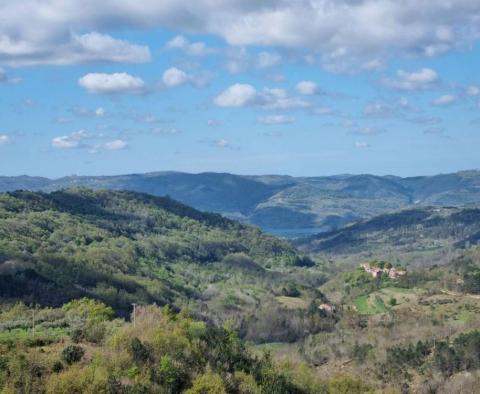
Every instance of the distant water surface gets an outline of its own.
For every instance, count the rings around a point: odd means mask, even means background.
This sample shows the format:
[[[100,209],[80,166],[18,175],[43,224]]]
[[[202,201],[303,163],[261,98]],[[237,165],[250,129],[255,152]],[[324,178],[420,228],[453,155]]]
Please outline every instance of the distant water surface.
[[[297,228],[291,229],[283,229],[273,228],[275,229],[264,228],[263,230],[268,233],[277,236],[277,237],[290,239],[309,236],[312,235],[324,232],[331,230],[330,227],[325,226],[323,227]]]

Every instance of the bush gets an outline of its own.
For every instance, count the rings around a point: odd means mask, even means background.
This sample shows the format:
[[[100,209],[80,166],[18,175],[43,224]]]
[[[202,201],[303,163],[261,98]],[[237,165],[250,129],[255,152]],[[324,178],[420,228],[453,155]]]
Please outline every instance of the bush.
[[[68,364],[70,365],[81,360],[84,355],[84,351],[82,347],[75,345],[69,345],[62,351],[62,355],[61,356],[63,360],[64,361]]]
[[[149,350],[147,348],[139,339],[135,337],[131,341],[129,345],[129,352],[131,355],[134,361],[139,364],[142,364],[149,360],[150,356]]]
[[[184,393],[188,394],[227,394],[221,377],[217,374],[209,372],[198,377],[194,380],[191,388]]]
[[[52,371],[56,373],[57,373],[61,372],[64,368],[64,367],[61,361],[57,361],[53,364],[52,369]]]

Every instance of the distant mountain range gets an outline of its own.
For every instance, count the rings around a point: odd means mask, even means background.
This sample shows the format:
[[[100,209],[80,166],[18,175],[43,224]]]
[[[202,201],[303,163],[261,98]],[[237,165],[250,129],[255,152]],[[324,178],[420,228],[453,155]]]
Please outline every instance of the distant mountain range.
[[[225,173],[206,173],[194,174],[175,172],[162,172],[113,176],[71,176],[58,179],[25,176],[11,177],[0,177],[0,192],[18,190],[49,191],[82,186],[97,189],[128,190],[161,196],[166,195],[201,210],[220,213],[228,217],[254,224],[278,234],[288,234],[301,235],[334,229],[358,220],[414,206],[460,206],[480,204],[480,171],[464,171],[455,173],[431,176],[408,177],[363,175],[343,175],[318,177],[264,176],[244,176]]]

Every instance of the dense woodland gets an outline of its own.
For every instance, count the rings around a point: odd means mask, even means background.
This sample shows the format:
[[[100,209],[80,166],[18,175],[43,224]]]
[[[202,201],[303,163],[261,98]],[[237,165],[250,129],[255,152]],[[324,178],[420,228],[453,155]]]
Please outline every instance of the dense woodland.
[[[348,263],[331,255],[304,256],[291,244],[216,214],[203,213],[170,199],[131,192],[92,190],[80,188],[49,193],[15,192],[0,194],[0,393],[308,393],[474,393],[480,379],[480,248],[465,244],[447,259],[453,244],[437,245],[434,254],[425,249],[415,265],[398,253],[396,259],[375,259],[351,252]],[[476,228],[476,209],[440,211],[438,220],[429,213],[423,226],[409,226],[408,237],[422,239],[442,233],[442,224],[461,219],[467,230]],[[354,237],[364,237],[366,229],[381,233],[385,216],[347,230]],[[385,270],[374,276],[359,264],[366,262],[369,267],[403,270],[407,274],[391,278]],[[445,253],[442,261],[435,256]]]

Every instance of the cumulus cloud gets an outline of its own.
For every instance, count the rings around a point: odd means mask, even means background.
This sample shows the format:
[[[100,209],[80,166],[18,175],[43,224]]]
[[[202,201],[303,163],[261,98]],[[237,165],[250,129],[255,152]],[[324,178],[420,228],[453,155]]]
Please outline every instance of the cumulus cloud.
[[[174,87],[182,85],[188,82],[189,78],[187,74],[182,70],[179,69],[175,67],[171,67],[164,72],[162,76],[162,80],[164,84],[168,87]]]
[[[410,91],[417,90],[421,90],[431,88],[439,79],[437,72],[429,68],[423,68],[417,71],[409,72],[402,70],[398,70],[396,79],[384,79],[383,82],[386,86],[396,89]]]
[[[295,118],[291,116],[283,115],[268,115],[270,116],[267,116],[259,117],[257,122],[267,125],[292,124],[295,120]]]
[[[0,134],[0,145],[4,145],[10,142],[10,140],[9,136],[4,134]]]
[[[53,138],[51,143],[53,148],[61,149],[65,149],[84,148],[89,147],[82,142],[88,139],[93,137],[91,134],[84,130],[79,130],[79,131],[72,133],[69,135],[61,136]]]
[[[296,89],[299,94],[306,95],[313,95],[319,93],[320,91],[318,84],[312,81],[302,81],[298,83],[297,82]]]
[[[145,84],[142,79],[126,73],[115,73],[111,74],[101,73],[89,73],[82,77],[78,81],[79,85],[84,88],[90,93],[99,94],[118,94],[122,93],[129,94],[139,94],[145,92]]]
[[[259,95],[258,105],[262,108],[267,109],[280,110],[300,108],[306,108],[310,106],[310,103],[301,98],[295,97],[290,97],[286,90],[277,88],[264,88],[262,92]]]
[[[281,64],[283,60],[283,56],[276,52],[271,52],[263,51],[256,54],[252,54],[244,47],[240,48],[236,47],[229,47],[224,52],[226,59],[225,66],[230,73],[235,74],[247,71],[253,69],[266,69]]]
[[[203,42],[195,42],[191,43],[182,35],[177,35],[169,41],[167,43],[165,46],[168,49],[176,49],[181,50],[192,56],[201,56],[215,52],[214,48],[210,48]]]
[[[393,54],[433,56],[470,44],[478,38],[478,21],[480,17],[480,3],[472,0],[441,1],[393,0],[344,0],[254,1],[236,0],[222,1],[200,0],[193,2],[186,0],[149,1],[145,2],[105,0],[101,2],[90,0],[72,0],[65,3],[58,0],[25,0],[21,2],[5,1],[0,3],[2,22],[0,29],[0,61],[19,64],[46,63],[60,64],[75,61],[117,59],[116,51],[111,50],[103,54],[77,39],[72,32],[87,32],[98,31],[105,28],[124,30],[155,28],[217,35],[234,46],[254,46],[258,45],[311,50],[322,54],[329,63],[340,63],[347,57],[368,59],[383,57]],[[120,49],[121,57],[132,61],[149,58],[147,48],[125,43],[132,52],[138,51],[142,56],[125,55]],[[114,49],[123,46],[116,42]],[[176,46],[182,41],[176,39]]]
[[[48,64],[61,65],[107,62],[138,63],[143,63],[151,60],[151,54],[149,48],[145,46],[132,44],[126,41],[114,38],[109,35],[92,32],[80,35],[73,33],[64,34],[57,37],[54,31],[50,32],[46,26],[47,31],[37,37],[30,35],[24,39],[18,36],[2,35],[0,27],[0,64],[3,64],[16,67]],[[52,32],[52,37],[44,37]]]
[[[214,102],[217,106],[222,107],[242,107],[248,105],[252,103],[256,100],[257,96],[257,90],[252,85],[246,84],[238,84],[238,83],[229,87],[214,98]]]
[[[437,97],[433,102],[434,105],[439,106],[447,106],[452,104],[458,100],[458,97],[453,95],[444,95]]]
[[[301,98],[289,96],[286,90],[278,88],[263,88],[263,90],[259,91],[253,86],[248,84],[233,84],[222,92],[214,99],[214,103],[218,106],[223,107],[243,107],[249,105],[255,105],[260,108],[270,110],[280,110],[302,108],[310,107],[310,103]]]

